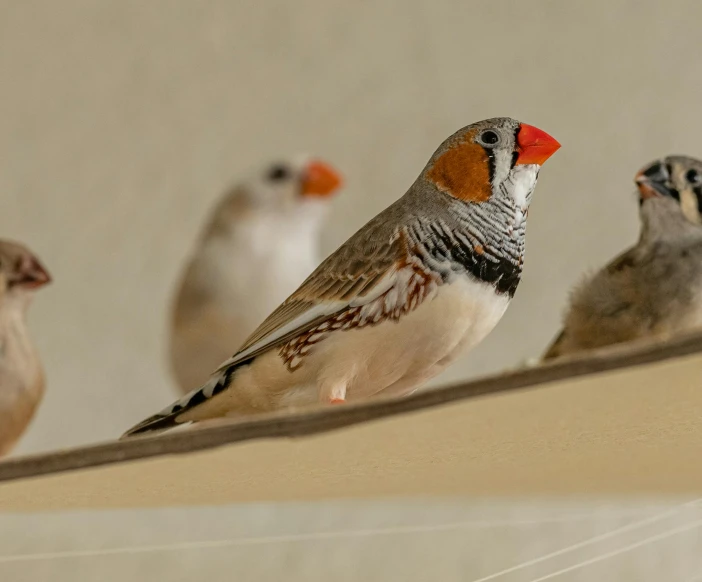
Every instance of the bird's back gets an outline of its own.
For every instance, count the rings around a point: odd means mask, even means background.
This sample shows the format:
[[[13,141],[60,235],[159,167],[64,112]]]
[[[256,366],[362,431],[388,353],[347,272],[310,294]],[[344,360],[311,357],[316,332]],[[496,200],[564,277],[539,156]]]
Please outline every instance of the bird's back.
[[[661,241],[646,247],[636,246],[618,257],[602,270],[585,280],[573,291],[563,330],[545,353],[544,360],[582,351],[653,336],[678,333],[702,327],[702,237],[683,241]]]

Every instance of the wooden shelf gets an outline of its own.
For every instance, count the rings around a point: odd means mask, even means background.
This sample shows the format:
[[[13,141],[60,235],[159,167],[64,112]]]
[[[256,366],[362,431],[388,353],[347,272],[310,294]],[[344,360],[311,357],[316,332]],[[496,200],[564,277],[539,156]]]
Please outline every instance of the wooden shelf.
[[[535,495],[652,494],[682,495],[702,492],[702,385],[702,334],[653,343],[645,342],[595,352],[585,357],[513,372],[416,394],[411,397],[201,428],[14,459],[0,464],[0,510],[32,510],[133,507],[391,496]]]

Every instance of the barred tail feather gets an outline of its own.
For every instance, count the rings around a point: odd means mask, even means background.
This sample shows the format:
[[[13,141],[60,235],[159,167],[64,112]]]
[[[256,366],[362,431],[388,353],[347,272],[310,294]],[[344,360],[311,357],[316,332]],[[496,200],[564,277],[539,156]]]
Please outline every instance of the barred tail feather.
[[[155,414],[139,423],[124,433],[119,440],[122,440],[136,435],[150,433],[158,433],[167,430],[176,426],[179,424],[176,419],[180,413],[172,413],[167,415],[161,414]]]
[[[218,394],[228,386],[233,372],[238,366],[234,365],[211,377],[205,385],[189,393],[167,408],[137,424],[122,435],[121,439],[141,434],[153,432],[160,432],[179,426],[178,418],[186,411],[194,408]]]

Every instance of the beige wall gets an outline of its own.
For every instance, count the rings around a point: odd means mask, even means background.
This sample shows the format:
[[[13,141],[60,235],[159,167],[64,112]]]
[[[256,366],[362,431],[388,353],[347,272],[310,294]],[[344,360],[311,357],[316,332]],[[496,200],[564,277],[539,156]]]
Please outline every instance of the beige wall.
[[[0,2],[0,187],[3,197],[0,233],[26,241],[44,258],[56,282],[36,299],[30,322],[46,364],[50,390],[20,453],[111,438],[145,414],[163,406],[172,396],[164,361],[164,322],[169,292],[182,258],[212,200],[243,170],[272,156],[302,150],[325,156],[345,171],[349,188],[336,202],[323,244],[330,252],[367,219],[404,192],[440,141],[460,126],[488,116],[509,115],[544,128],[564,145],[543,171],[530,215],[525,279],[509,312],[490,339],[437,382],[495,371],[538,353],[555,331],[566,291],[584,269],[598,265],[635,239],[637,228],[632,176],[640,166],[656,156],[676,152],[702,156],[699,2],[545,1],[528,2],[272,0],[260,1],[4,0]],[[277,532],[311,521],[345,523],[350,513],[310,512],[283,516]],[[68,547],[84,547],[87,537],[75,519],[64,515],[62,534]],[[335,545],[309,546],[325,565],[344,552]],[[231,523],[257,519],[250,511],[233,509],[226,514]],[[123,533],[145,527],[147,518],[117,521]],[[269,579],[292,558],[265,564]],[[445,574],[444,580],[463,580],[460,569]],[[187,560],[205,559],[212,554],[194,552]],[[380,540],[370,554],[385,553]],[[445,544],[439,537],[428,537],[426,543]],[[132,561],[124,568],[138,578]],[[347,569],[352,557],[338,560]]]

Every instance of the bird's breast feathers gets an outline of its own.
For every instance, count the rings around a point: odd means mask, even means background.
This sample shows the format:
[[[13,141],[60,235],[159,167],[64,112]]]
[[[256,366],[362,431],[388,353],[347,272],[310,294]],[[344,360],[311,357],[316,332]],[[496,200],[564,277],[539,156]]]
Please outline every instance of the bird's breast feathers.
[[[403,272],[397,276],[403,281],[374,300],[362,306],[350,308],[286,343],[278,349],[278,353],[291,373],[305,365],[308,354],[313,353],[318,344],[326,351],[350,342],[346,349],[357,352],[370,345],[371,351],[387,350],[390,343],[400,351],[417,358],[416,364],[421,368],[423,361],[434,362],[450,355],[455,350],[468,349],[484,338],[495,326],[507,308],[510,297],[496,293],[493,286],[473,279],[466,275],[457,277],[449,283],[441,284],[437,281],[417,272]],[[375,359],[369,352],[368,359]],[[426,345],[428,337],[431,345]],[[323,346],[328,341],[331,345]]]

